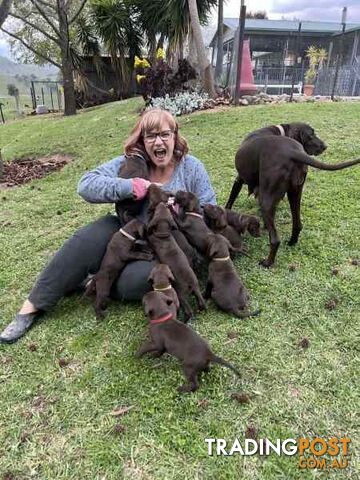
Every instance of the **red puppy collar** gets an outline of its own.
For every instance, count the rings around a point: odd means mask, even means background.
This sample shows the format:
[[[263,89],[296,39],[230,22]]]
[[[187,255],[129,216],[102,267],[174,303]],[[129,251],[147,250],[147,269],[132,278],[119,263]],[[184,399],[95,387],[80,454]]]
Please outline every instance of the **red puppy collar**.
[[[156,319],[154,319],[150,320],[150,324],[156,324],[163,323],[173,318],[173,317],[172,313],[168,313],[163,316]]]

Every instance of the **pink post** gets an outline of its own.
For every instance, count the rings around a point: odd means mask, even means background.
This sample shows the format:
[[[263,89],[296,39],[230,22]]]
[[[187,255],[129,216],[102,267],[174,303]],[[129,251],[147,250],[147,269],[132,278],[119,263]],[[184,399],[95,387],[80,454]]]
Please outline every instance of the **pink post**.
[[[248,95],[255,94],[257,90],[255,83],[254,85],[254,80],[252,70],[251,58],[250,51],[249,40],[244,40],[243,45],[243,51],[241,67],[240,84],[240,95]]]

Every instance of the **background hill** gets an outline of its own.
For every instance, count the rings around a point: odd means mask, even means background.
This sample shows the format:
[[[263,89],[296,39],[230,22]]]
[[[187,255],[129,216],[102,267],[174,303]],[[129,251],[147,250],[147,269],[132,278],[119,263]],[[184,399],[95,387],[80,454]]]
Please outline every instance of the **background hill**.
[[[11,83],[16,85],[18,87],[21,94],[28,94],[31,80],[56,80],[58,75],[58,69],[53,66],[41,66],[29,64],[22,64],[16,63],[4,56],[0,56],[0,96],[7,96],[7,84]]]

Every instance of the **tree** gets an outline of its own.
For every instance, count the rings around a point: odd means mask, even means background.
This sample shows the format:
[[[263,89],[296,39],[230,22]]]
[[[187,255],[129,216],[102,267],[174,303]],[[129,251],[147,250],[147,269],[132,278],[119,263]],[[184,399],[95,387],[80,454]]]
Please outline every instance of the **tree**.
[[[2,0],[0,4],[0,28],[2,24],[3,24],[7,17],[11,6],[12,0]]]
[[[266,11],[258,11],[252,12],[250,11],[246,13],[246,18],[249,19],[268,19],[268,16]]]
[[[18,21],[12,30],[0,29],[13,38],[13,42],[20,46],[20,54],[28,60],[32,58],[38,63],[51,63],[61,70],[63,83],[65,104],[64,115],[72,115],[76,113],[76,109],[73,74],[75,68],[74,61],[74,48],[71,42],[71,27],[76,20],[86,4],[87,0],[15,0],[9,15]]]
[[[197,4],[196,0],[188,0],[189,13],[191,24],[192,31],[196,47],[199,66],[204,90],[208,93],[211,98],[216,98],[212,68],[208,59],[201,30],[200,24]]]
[[[141,50],[143,34],[138,21],[138,13],[133,2],[126,0],[94,0],[91,4],[89,11],[89,17],[96,33],[100,38],[111,57],[112,63],[118,78],[118,87],[119,93],[128,89],[130,75],[134,61],[136,55],[141,55]]]
[[[18,116],[20,114],[19,95],[19,89],[13,84],[8,84],[7,87],[8,95],[12,96],[15,98],[16,110]]]
[[[215,72],[215,78],[218,82],[222,74],[223,66],[223,0],[219,0],[218,7],[218,14],[217,37],[217,54]]]

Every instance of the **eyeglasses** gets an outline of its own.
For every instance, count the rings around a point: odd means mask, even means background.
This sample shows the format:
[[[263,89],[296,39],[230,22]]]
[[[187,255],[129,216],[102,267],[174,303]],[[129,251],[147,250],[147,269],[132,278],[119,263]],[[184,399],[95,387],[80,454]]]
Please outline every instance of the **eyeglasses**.
[[[158,132],[148,133],[144,135],[144,140],[148,143],[154,143],[158,135],[160,138],[160,139],[166,142],[167,141],[171,138],[173,133],[175,133],[171,130],[165,130],[161,132]]]

